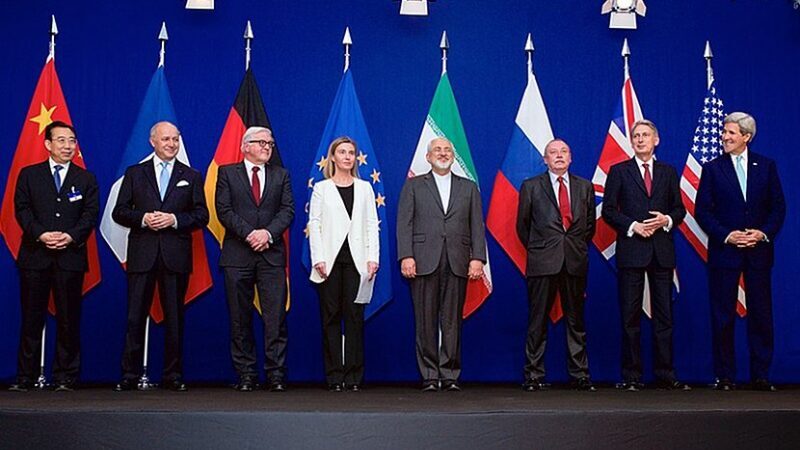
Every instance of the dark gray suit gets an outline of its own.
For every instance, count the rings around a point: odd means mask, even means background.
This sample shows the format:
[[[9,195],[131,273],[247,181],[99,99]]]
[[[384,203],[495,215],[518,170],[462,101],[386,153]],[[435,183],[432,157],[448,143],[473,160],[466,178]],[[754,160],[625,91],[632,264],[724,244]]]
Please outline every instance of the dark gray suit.
[[[570,174],[568,178],[570,206],[572,218],[572,224],[565,230],[549,171],[524,181],[521,187],[517,221],[517,233],[527,252],[527,266],[526,271],[530,308],[524,374],[526,380],[544,377],[544,355],[547,337],[547,318],[558,291],[561,295],[561,302],[566,321],[568,352],[568,367],[570,376],[577,379],[589,376],[583,311],[588,263],[588,242],[592,239],[595,229],[595,208],[592,184],[587,180]]]
[[[453,174],[448,209],[445,213],[433,174],[429,173],[408,179],[403,187],[398,206],[397,236],[398,260],[414,258],[416,262],[416,277],[410,280],[415,315],[416,335],[416,350],[419,369],[424,381],[457,381],[460,374],[460,344],[462,313],[465,297],[469,264],[471,260],[486,261],[486,246],[480,194],[474,182]],[[441,352],[437,344],[440,325],[442,334]]]
[[[215,205],[218,218],[226,230],[219,264],[224,269],[226,293],[231,319],[231,349],[233,365],[241,379],[256,379],[256,358],[252,324],[254,286],[257,287],[264,328],[265,354],[265,370],[269,383],[282,382],[286,372],[285,362],[288,337],[285,308],[287,299],[286,266],[286,249],[283,234],[294,218],[294,204],[288,171],[281,166],[265,165],[265,181],[262,196],[259,202],[255,201],[251,193],[250,179],[242,162],[219,167]],[[261,252],[255,252],[245,240],[254,229],[267,229],[272,238],[269,248]]]

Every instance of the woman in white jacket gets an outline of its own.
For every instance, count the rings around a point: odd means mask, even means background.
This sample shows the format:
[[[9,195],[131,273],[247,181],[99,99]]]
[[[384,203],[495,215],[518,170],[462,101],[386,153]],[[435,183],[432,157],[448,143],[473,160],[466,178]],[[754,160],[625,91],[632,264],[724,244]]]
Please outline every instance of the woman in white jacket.
[[[356,143],[347,136],[336,138],[330,145],[323,173],[326,179],[315,184],[310,202],[308,227],[312,268],[310,280],[318,284],[322,325],[324,366],[329,391],[339,392],[345,389],[359,392],[363,379],[364,367],[363,342],[364,304],[369,303],[372,293],[372,284],[378,268],[379,254],[378,221],[374,192],[370,183],[358,178],[357,151]],[[342,320],[345,334],[344,364],[342,358]]]

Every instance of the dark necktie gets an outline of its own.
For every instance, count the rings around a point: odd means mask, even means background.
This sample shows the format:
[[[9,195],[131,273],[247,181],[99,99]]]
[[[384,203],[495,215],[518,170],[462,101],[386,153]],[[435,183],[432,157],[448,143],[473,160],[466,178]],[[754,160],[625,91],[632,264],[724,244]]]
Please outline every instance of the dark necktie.
[[[652,179],[651,174],[649,168],[649,164],[645,163],[643,163],[644,173],[644,183],[648,197],[652,196]]]
[[[260,179],[259,181],[258,173],[260,169],[259,167],[252,167],[252,181],[251,183],[252,195],[257,205],[260,201],[261,193]]]
[[[62,180],[60,174],[60,172],[64,167],[60,165],[55,165],[54,168],[54,172],[53,174],[55,186],[57,192],[61,192],[60,191],[62,184]]]
[[[573,217],[572,217],[568,193],[567,188],[565,184],[562,175],[558,177],[559,186],[559,190],[558,194],[559,198],[559,208],[564,228],[566,231],[571,226]]]

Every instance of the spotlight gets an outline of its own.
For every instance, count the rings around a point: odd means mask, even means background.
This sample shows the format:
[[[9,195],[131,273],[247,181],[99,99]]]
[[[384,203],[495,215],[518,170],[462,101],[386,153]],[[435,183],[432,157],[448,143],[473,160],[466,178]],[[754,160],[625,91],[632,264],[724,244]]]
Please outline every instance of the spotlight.
[[[400,8],[400,15],[419,16],[428,16],[428,3],[436,0],[400,0],[401,3]]]
[[[186,4],[185,9],[206,10],[214,10],[214,0],[187,0]]]
[[[601,14],[606,14],[610,13],[610,17],[609,28],[614,29],[637,29],[636,18],[637,14],[644,17],[646,13],[646,6],[643,0],[606,0],[601,9]]]

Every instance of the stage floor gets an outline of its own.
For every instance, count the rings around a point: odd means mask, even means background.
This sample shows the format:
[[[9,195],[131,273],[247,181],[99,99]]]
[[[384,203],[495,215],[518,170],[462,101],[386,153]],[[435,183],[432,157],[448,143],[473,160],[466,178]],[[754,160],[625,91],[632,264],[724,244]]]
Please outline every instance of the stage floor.
[[[36,390],[26,393],[0,392],[0,447],[7,448],[170,448],[426,448],[633,448],[783,448],[800,448],[800,388],[785,388],[775,393],[747,391],[719,392],[700,386],[689,392],[647,390],[633,394],[602,386],[597,393],[579,392],[557,387],[547,391],[526,393],[517,385],[466,385],[463,392],[421,393],[415,385],[369,385],[360,393],[330,393],[318,385],[291,385],[286,393],[257,392],[239,393],[230,388],[191,386],[188,393],[175,393],[158,389],[145,392],[112,392],[109,386],[84,388],[67,394]]]

